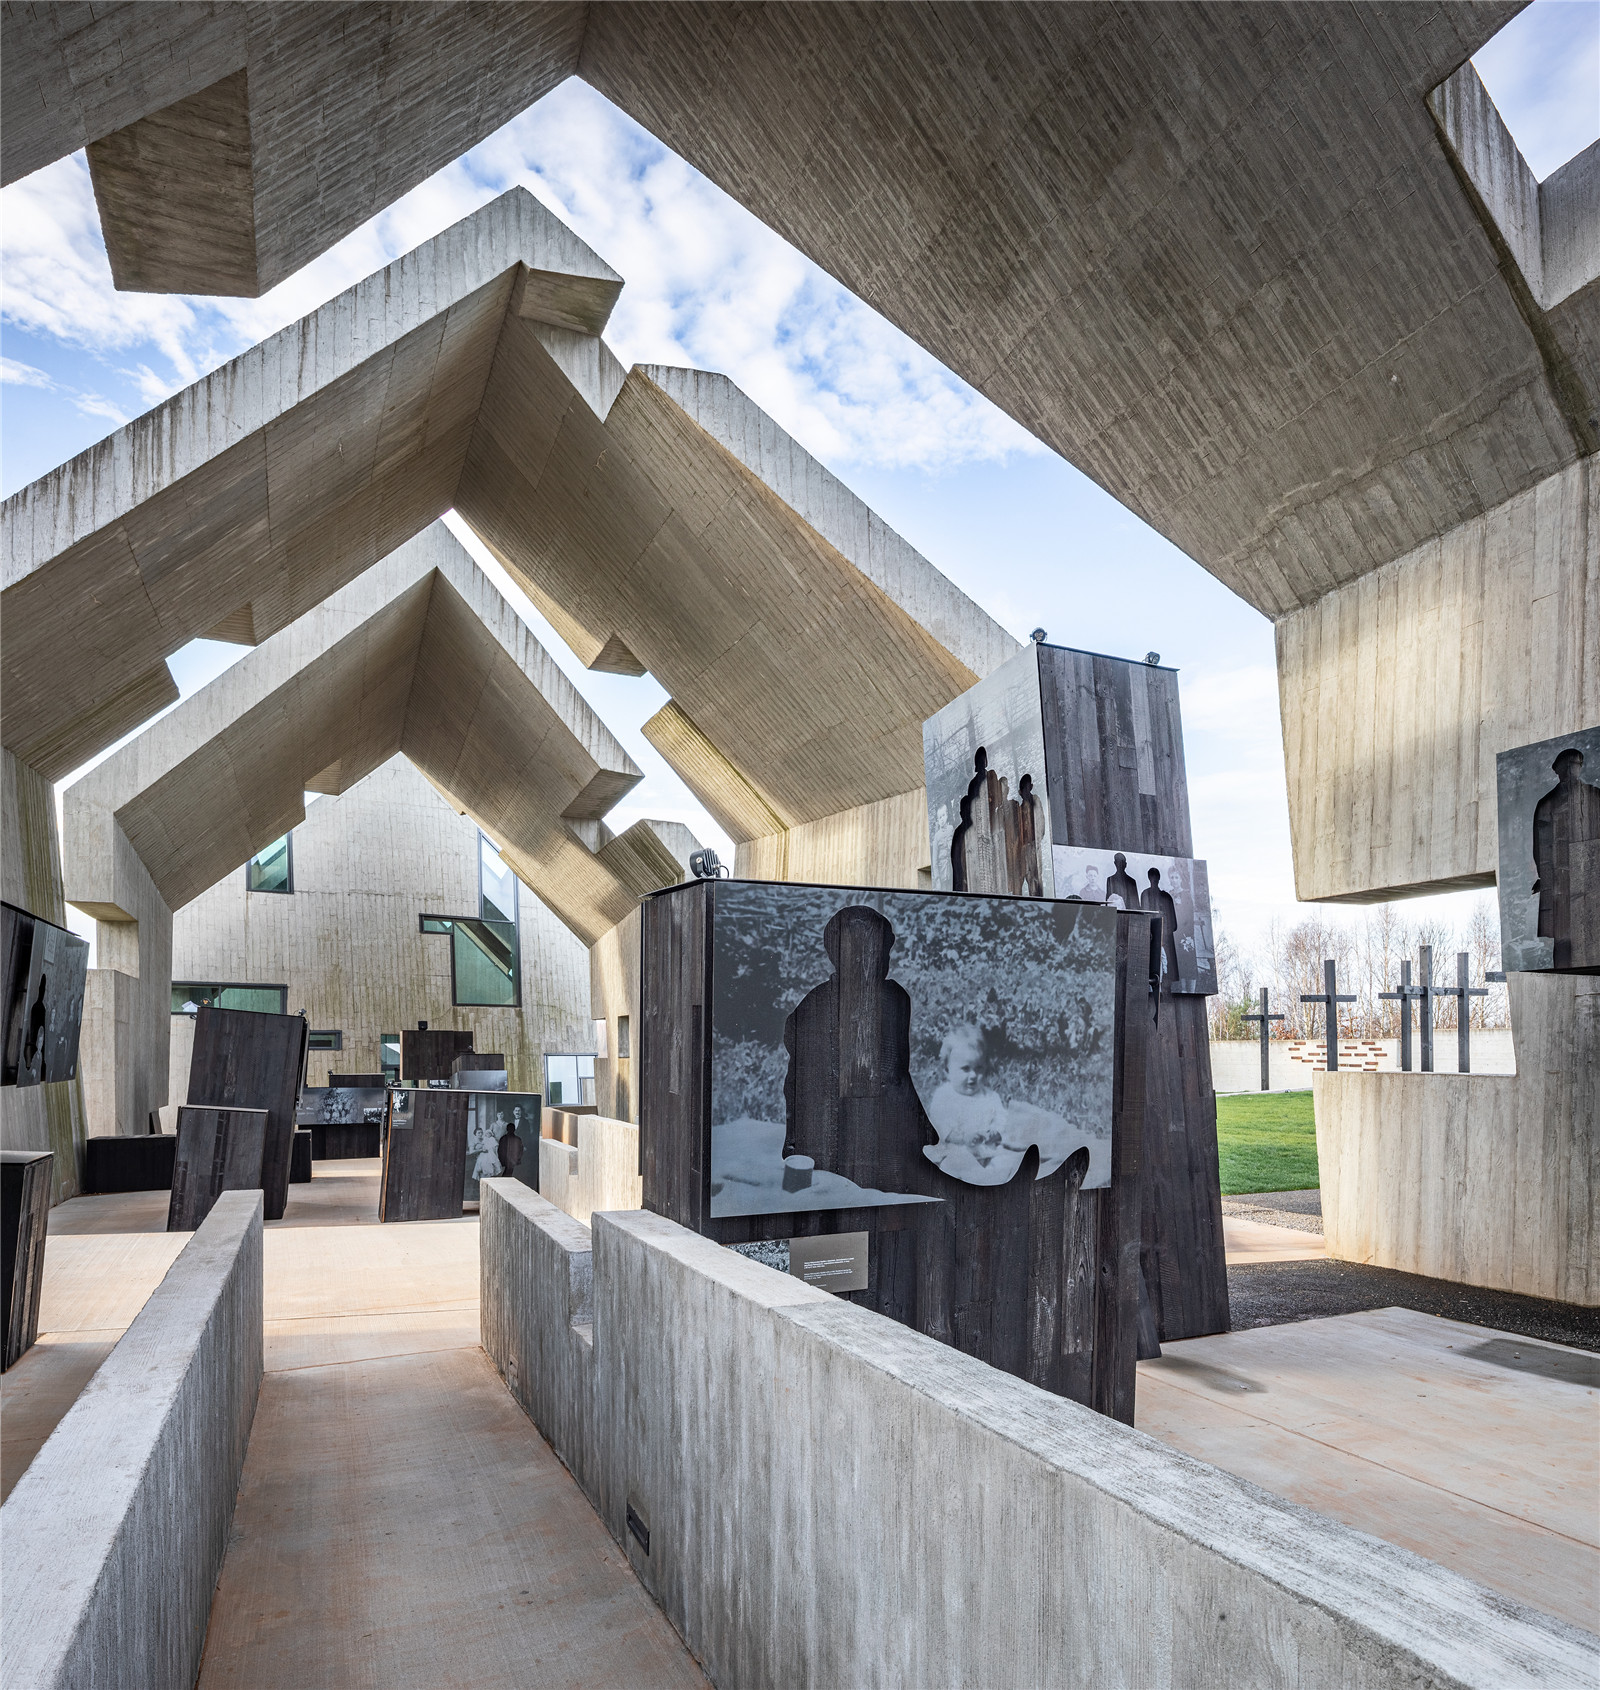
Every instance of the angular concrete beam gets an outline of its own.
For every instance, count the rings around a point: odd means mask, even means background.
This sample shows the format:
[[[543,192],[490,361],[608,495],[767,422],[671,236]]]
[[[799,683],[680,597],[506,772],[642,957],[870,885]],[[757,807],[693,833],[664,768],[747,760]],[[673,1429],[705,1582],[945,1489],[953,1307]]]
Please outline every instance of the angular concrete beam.
[[[533,103],[576,69],[587,8],[577,3],[466,6],[339,4],[324,0],[313,7],[245,4],[6,4],[3,10],[3,180],[8,182],[86,145],[115,284],[140,291],[259,295]]]
[[[622,279],[524,190],[508,193],[19,492],[0,511],[4,572],[0,612],[6,682],[5,743],[24,759],[69,768],[128,730],[115,702],[147,681],[165,657],[248,607],[256,640],[285,627],[449,509],[506,318],[598,335],[620,290]]]
[[[500,843],[521,877],[587,943],[622,919],[640,894],[682,878],[683,868],[664,851],[635,853],[616,866],[581,834],[642,778],[637,767],[443,526],[437,524],[243,660],[68,789],[64,804],[68,901],[97,913],[137,910],[139,900],[124,885],[127,846],[168,910],[178,909],[304,817],[303,794],[312,779],[343,792],[397,752],[407,755],[452,803]]]

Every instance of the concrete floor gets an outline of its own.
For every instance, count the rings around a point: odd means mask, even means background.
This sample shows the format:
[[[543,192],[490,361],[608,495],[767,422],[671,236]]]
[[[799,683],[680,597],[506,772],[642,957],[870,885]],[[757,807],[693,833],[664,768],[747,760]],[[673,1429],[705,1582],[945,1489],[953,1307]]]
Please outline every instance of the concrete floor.
[[[1407,1547],[1494,1589],[1593,1630],[1600,1603],[1600,1362],[1592,1355],[1404,1309],[1385,1309],[1165,1344],[1161,1360],[1140,1362],[1135,1424],[1162,1441],[1374,1535]]]
[[[1326,1254],[1322,1235],[1235,1215],[1223,1215],[1225,1258],[1228,1267],[1270,1262],[1324,1259]]]

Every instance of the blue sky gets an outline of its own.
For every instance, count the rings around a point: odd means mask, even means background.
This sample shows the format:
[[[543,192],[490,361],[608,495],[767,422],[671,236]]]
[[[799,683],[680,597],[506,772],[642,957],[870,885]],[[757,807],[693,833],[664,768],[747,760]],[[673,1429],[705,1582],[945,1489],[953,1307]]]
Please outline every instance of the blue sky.
[[[64,160],[0,192],[0,492],[9,493],[518,182],[538,194],[627,279],[606,337],[623,361],[691,364],[724,371],[950,577],[1020,638],[1041,625],[1055,642],[1137,657],[1152,649],[1180,669],[1196,852],[1208,859],[1221,927],[1248,945],[1295,911],[1270,624],[600,97],[572,80],[259,301],[119,294],[112,290],[83,155]],[[1544,176],[1600,134],[1600,0],[1536,0],[1475,61],[1537,175]],[[483,551],[472,549],[635,757],[648,778],[610,818],[619,827],[641,815],[678,816],[719,848],[727,843],[637,731],[665,698],[655,680],[589,675]],[[185,695],[242,655],[243,649],[197,642],[171,661]]]

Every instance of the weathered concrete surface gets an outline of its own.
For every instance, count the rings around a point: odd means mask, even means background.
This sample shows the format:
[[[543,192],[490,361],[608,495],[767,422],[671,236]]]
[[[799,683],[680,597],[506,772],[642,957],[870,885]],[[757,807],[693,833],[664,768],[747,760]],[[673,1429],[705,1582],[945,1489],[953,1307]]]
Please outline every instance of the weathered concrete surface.
[[[1295,1684],[1309,1686],[1587,1684],[1594,1668],[1594,1638],[1409,1553],[1313,1513],[645,1213],[594,1216],[592,1242],[594,1488],[611,1533],[718,1684]],[[559,1376],[572,1326],[570,1252],[554,1236],[564,1223],[534,1196],[507,1196],[501,1182],[485,1188],[485,1347],[540,1355],[541,1385],[523,1396],[532,1405],[572,1386]],[[649,1527],[649,1554],[626,1526],[628,1508]]]
[[[227,1541],[263,1370],[262,1223],[259,1192],[225,1194],[13,1490],[0,1513],[6,1678],[16,1686],[141,1686],[141,1690],[189,1690],[199,1665],[213,1589]]]
[[[1600,1390],[1579,1380],[1580,1369],[1600,1376],[1600,1358],[1413,1311],[1395,1308],[1164,1344],[1160,1360],[1139,1363],[1137,1426],[1161,1441],[1392,1543],[1398,1543],[1512,1598],[1590,1630],[1600,1615],[1600,1447],[1594,1435]]]
[[[1315,1073],[1313,1083],[1325,1234],[1329,1256],[1592,1307],[1600,1304],[1600,1006],[1600,981],[1569,976],[1513,974],[1508,982],[1518,1070],[1512,1077],[1481,1074]]]
[[[540,1176],[538,1195],[586,1227],[594,1210],[636,1210],[644,1207],[637,1124],[597,1115],[572,1115],[558,1109],[545,1111],[542,1122],[545,1135],[539,1140]]]

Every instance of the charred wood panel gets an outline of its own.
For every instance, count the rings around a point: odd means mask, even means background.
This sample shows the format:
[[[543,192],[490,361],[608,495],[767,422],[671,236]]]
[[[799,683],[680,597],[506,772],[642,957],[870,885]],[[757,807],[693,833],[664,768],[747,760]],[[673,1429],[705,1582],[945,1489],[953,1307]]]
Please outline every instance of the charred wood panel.
[[[305,1072],[307,1027],[304,1016],[216,1008],[206,1005],[197,1014],[187,1103],[204,1108],[265,1109],[268,1116],[260,1183],[263,1192],[265,1220],[281,1219],[286,1208],[296,1107]]]
[[[467,1116],[470,1094],[451,1090],[415,1090],[390,1092],[388,1129],[384,1132],[380,1189],[380,1220],[387,1222],[447,1219],[463,1214],[467,1147]],[[410,1125],[399,1124],[409,1114]]]
[[[424,1084],[430,1081],[450,1081],[457,1056],[473,1052],[473,1031],[459,1031],[451,1029],[411,1029],[401,1033],[401,1075],[403,1080]]]
[[[37,1340],[49,1208],[53,1157],[49,1151],[11,1151],[0,1153],[0,1296],[4,1297],[0,1316],[0,1372],[9,1369]]]
[[[223,1108],[186,1105],[179,1107],[176,1152],[166,1230],[188,1232],[199,1228],[222,1192],[261,1189],[271,1113],[261,1108],[234,1107]]]

